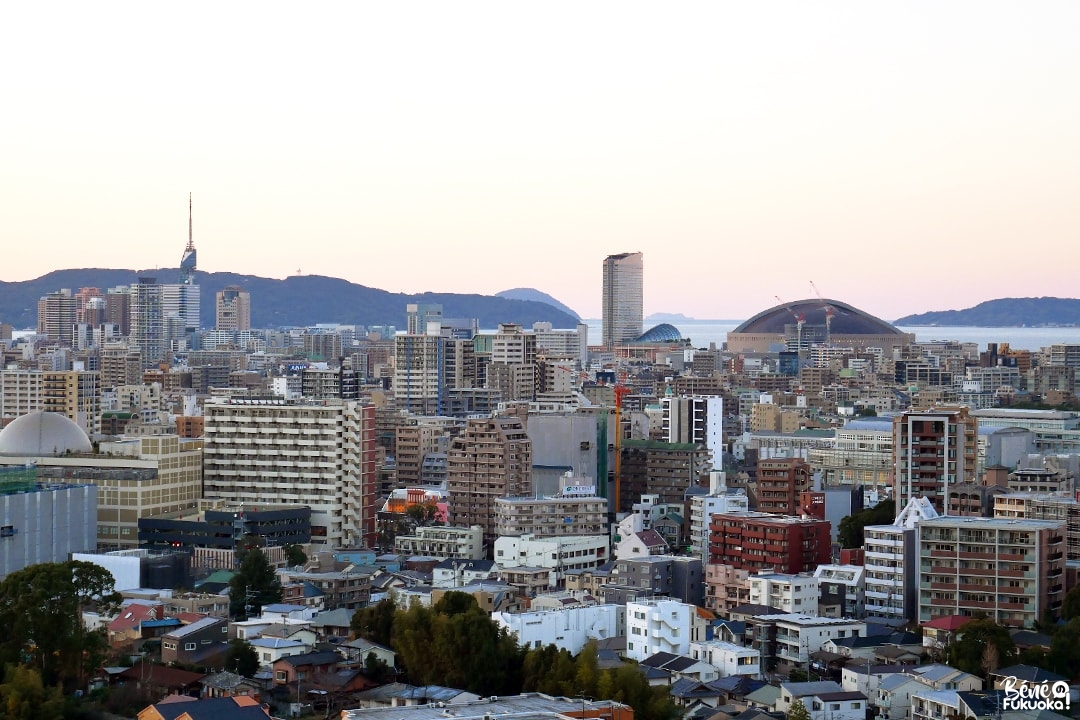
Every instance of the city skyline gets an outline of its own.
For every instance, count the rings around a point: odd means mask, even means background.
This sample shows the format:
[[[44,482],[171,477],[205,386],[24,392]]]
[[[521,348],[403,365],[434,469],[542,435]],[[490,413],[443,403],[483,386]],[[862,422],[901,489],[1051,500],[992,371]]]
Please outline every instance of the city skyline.
[[[1076,296],[1067,268],[1080,261],[1077,227],[1080,99],[1068,89],[1080,70],[1080,7],[1070,4],[918,3],[888,8],[842,3],[755,6],[696,4],[659,10],[642,5],[544,6],[544,10],[481,3],[467,6],[325,7],[304,15],[252,14],[240,7],[177,13],[158,7],[68,8],[61,20],[32,4],[10,9],[0,52],[14,73],[7,95],[11,111],[0,120],[5,152],[1,220],[6,246],[50,250],[8,253],[0,281],[27,280],[64,267],[176,267],[188,236],[186,194],[194,192],[193,233],[201,270],[241,272],[279,278],[300,272],[338,277],[394,292],[483,293],[524,286],[550,293],[585,317],[601,317],[599,259],[630,248],[649,256],[643,313],[672,312],[700,318],[744,318],[776,302],[812,297],[811,279],[826,297],[841,299],[885,319],[922,311],[963,308],[1001,296]],[[1053,262],[1019,276],[1020,260]]]

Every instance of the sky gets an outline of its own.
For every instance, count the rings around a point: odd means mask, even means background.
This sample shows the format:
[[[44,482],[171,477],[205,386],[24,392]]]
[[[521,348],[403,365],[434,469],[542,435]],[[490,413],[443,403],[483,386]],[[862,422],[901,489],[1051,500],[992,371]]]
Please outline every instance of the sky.
[[[812,297],[811,280],[823,294],[889,320],[913,312],[963,308],[997,297],[1075,296],[1080,249],[1080,2],[701,2],[557,2],[231,3],[6,3],[0,17],[0,280],[16,282],[68,267],[176,268],[188,238],[188,192],[194,194],[194,237],[201,269],[281,278],[298,273],[334,276],[395,292],[493,293],[516,286],[543,289],[587,318],[600,316],[602,258],[615,252],[644,252],[646,313],[669,312],[700,318],[744,318],[782,301]]]

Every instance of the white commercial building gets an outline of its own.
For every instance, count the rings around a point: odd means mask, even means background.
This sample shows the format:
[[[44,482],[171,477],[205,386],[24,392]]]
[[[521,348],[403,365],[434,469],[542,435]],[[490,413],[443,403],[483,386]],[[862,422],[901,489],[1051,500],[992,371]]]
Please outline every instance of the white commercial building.
[[[620,637],[626,634],[626,607],[622,605],[606,604],[563,609],[516,613],[498,612],[492,613],[492,618],[498,625],[514,635],[521,646],[532,649],[552,644],[575,655],[581,651],[590,639],[602,640],[614,637]]]
[[[658,652],[666,652],[678,655],[685,655],[689,653],[696,607],[689,604],[667,599],[640,599],[626,604],[626,658],[639,662]]]

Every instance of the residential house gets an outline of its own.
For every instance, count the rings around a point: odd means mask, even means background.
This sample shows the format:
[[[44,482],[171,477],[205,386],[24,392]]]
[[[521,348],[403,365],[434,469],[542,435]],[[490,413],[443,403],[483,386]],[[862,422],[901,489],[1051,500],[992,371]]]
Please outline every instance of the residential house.
[[[247,696],[259,701],[265,688],[263,681],[244,677],[238,674],[227,671],[222,671],[205,677],[202,681],[203,697],[214,698]]]
[[[396,668],[396,653],[391,649],[362,638],[356,638],[340,645],[338,649],[345,654],[346,660],[351,663],[364,664],[369,654],[373,654],[378,659],[386,663],[387,667]]]
[[[108,637],[110,645],[114,647],[126,645],[142,638],[143,634],[142,626],[145,621],[158,620],[164,618],[164,606],[159,603],[146,604],[140,603],[131,603],[122,607],[119,613],[107,626]]]
[[[761,656],[759,650],[730,642],[719,640],[694,641],[690,645],[690,656],[708,663],[717,669],[719,677],[726,677],[743,675],[755,678],[760,677]]]
[[[663,670],[670,674],[673,680],[688,679],[698,682],[710,682],[719,676],[717,668],[706,662],[686,655],[678,655],[666,652],[659,652],[643,659],[639,664],[643,667]]]
[[[164,664],[174,664],[202,665],[207,663],[216,656],[224,654],[227,650],[229,625],[227,619],[216,617],[204,617],[197,621],[169,632],[161,636],[161,659]]]
[[[269,637],[259,637],[249,641],[250,645],[256,650],[261,665],[272,665],[284,657],[309,653],[313,649],[311,645],[297,640]]]
[[[271,665],[273,672],[274,685],[287,685],[312,681],[319,675],[335,672],[344,659],[340,653],[333,651],[318,651],[285,656],[274,661]]]
[[[840,685],[832,681],[780,683],[780,695],[773,709],[788,713],[796,700],[801,701],[813,720],[865,720],[867,709],[867,698],[863,693],[844,691]]]

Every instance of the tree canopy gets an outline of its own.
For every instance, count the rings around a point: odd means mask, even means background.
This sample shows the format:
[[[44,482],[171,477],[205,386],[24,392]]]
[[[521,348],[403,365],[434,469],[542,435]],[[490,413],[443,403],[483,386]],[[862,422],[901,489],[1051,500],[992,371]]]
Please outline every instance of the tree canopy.
[[[261,548],[253,547],[242,551],[240,558],[240,567],[229,583],[230,613],[234,618],[251,616],[259,613],[264,605],[280,602],[282,598],[282,590],[279,579]]]
[[[960,638],[949,645],[945,651],[945,662],[958,669],[984,678],[997,669],[1014,663],[1016,659],[1016,646],[1007,629],[988,618],[976,618],[964,625],[960,632]]]
[[[838,539],[842,548],[848,549],[862,547],[864,543],[864,527],[869,526],[893,523],[896,515],[895,500],[888,499],[880,502],[872,508],[868,508],[843,518],[838,525]]]
[[[254,647],[244,639],[237,638],[230,641],[228,650],[225,657],[224,665],[226,669],[248,678],[254,677],[260,666],[258,653]]]
[[[95,607],[104,615],[111,615],[119,609],[121,597],[113,588],[114,582],[111,573],[96,564],[78,561],[32,565],[8,575],[0,585],[0,627],[5,629],[0,635],[0,662],[7,664],[24,664],[39,668],[42,682],[49,687],[61,683],[71,688],[83,686],[84,667],[95,667],[104,654],[107,644],[104,631],[86,632],[82,619],[83,611]]]

